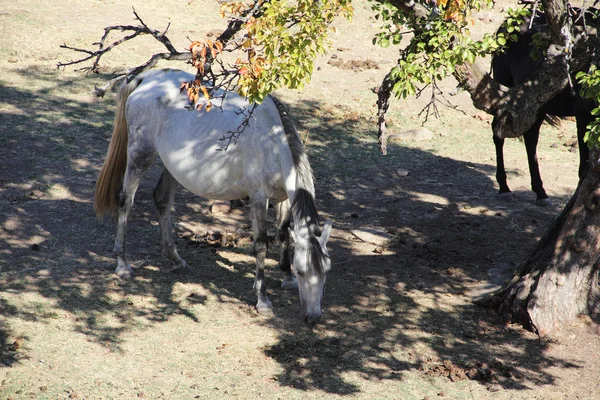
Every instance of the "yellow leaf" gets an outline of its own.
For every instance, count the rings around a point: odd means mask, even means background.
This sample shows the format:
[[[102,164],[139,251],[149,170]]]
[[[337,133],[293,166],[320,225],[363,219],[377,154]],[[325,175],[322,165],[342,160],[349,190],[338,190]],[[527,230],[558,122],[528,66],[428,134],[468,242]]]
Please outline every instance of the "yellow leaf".
[[[210,99],[210,96],[205,86],[201,86],[200,88],[206,99]]]
[[[253,44],[252,39],[248,38],[242,43],[242,48],[244,49],[248,49],[252,47]]]

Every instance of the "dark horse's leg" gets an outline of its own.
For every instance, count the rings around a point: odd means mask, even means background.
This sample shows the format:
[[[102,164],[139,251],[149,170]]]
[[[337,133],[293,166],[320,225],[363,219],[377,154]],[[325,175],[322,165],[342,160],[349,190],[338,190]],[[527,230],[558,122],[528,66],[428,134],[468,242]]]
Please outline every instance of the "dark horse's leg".
[[[543,184],[540,173],[537,155],[537,147],[539,136],[539,131],[545,117],[541,116],[536,122],[523,136],[526,148],[531,181],[531,189],[535,192],[537,197],[536,201],[536,205],[541,206],[551,206],[552,203],[545,191],[543,187]]]
[[[177,183],[168,170],[164,168],[159,181],[153,193],[153,199],[159,213],[159,222],[163,247],[166,254],[173,264],[172,272],[176,272],[189,269],[185,261],[179,257],[174,240],[171,217],[171,209],[174,199],[175,191]]]
[[[493,134],[493,140],[495,145],[497,166],[496,169],[496,179],[499,185],[499,189],[498,198],[502,200],[512,200],[513,198],[512,194],[507,184],[507,177],[504,165],[503,148],[504,143],[504,139],[502,139]],[[492,126],[496,125],[496,118],[493,119]]]
[[[589,154],[590,152],[588,147],[584,140],[585,134],[587,130],[587,125],[593,121],[594,117],[586,107],[583,99],[579,98],[576,100],[575,113],[577,125],[578,141],[580,161],[578,173],[580,181],[585,177],[588,168]]]

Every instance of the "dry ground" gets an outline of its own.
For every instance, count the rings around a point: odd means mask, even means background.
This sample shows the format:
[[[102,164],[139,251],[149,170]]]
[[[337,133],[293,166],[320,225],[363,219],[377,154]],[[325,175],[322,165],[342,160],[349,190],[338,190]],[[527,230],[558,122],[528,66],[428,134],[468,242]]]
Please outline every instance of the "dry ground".
[[[2,398],[174,399],[217,398],[521,399],[595,399],[599,390],[599,339],[584,323],[575,325],[559,340],[545,343],[517,326],[503,325],[492,311],[473,306],[472,294],[488,283],[490,271],[515,269],[571,195],[576,183],[577,155],[569,150],[576,129],[568,120],[558,129],[545,127],[539,148],[544,182],[556,205],[546,210],[534,207],[522,143],[510,140],[505,149],[511,184],[518,198],[512,203],[500,203],[495,198],[494,157],[489,118],[473,109],[466,94],[449,97],[462,111],[442,109],[442,118],[425,124],[435,135],[431,140],[394,142],[387,157],[380,156],[376,147],[373,90],[394,60],[393,49],[380,50],[369,45],[376,25],[365,2],[357,2],[354,22],[340,21],[331,52],[319,60],[313,81],[303,92],[280,91],[279,96],[289,104],[307,144],[318,183],[318,204],[323,215],[336,221],[330,245],[335,268],[327,282],[323,323],[312,332],[297,322],[298,295],[279,290],[275,250],[270,253],[268,281],[277,316],[262,319],[253,311],[253,264],[247,238],[226,236],[227,241],[206,233],[247,231],[247,206],[239,202],[228,216],[211,214],[209,202],[180,190],[175,207],[180,253],[195,270],[188,275],[171,275],[159,248],[159,235],[151,195],[160,166],[155,166],[138,193],[127,240],[138,277],[128,283],[115,277],[112,250],[114,223],[95,219],[90,201],[95,179],[107,147],[113,117],[112,99],[94,100],[88,92],[107,77],[87,76],[69,69],[57,71],[54,66],[77,55],[58,49],[61,43],[84,47],[97,40],[106,25],[133,23],[131,6],[153,27],[164,28],[170,21],[172,38],[179,48],[223,25],[211,0],[149,2],[109,0],[43,2],[16,0],[0,7],[0,362],[0,393]],[[423,120],[418,114],[427,99],[396,101],[389,115],[394,131],[418,128]],[[106,74],[141,61],[160,47],[148,40],[138,42],[105,61]],[[385,247],[359,240],[352,232],[358,228],[384,231],[393,238]],[[499,22],[499,10],[481,12],[477,17],[478,29],[492,30]]]

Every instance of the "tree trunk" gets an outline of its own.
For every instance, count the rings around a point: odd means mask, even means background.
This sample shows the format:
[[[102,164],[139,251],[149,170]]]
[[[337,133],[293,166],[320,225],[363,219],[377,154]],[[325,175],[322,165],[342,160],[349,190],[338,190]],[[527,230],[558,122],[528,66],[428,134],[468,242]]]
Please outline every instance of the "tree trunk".
[[[391,78],[391,73],[388,73],[385,77],[380,87],[377,92],[378,98],[377,102],[378,110],[378,141],[380,150],[383,155],[387,155],[387,143],[389,135],[386,124],[385,115],[389,107],[389,99],[391,95],[394,83]]]
[[[543,336],[556,334],[562,328],[582,314],[598,315],[600,311],[600,296],[598,288],[600,263],[600,151],[596,148],[592,153],[588,173],[575,194],[556,221],[551,225],[528,258],[522,265],[517,275],[502,289],[481,303],[495,307],[510,320],[520,323]],[[574,26],[566,14],[567,0],[542,0],[549,26],[550,46],[541,66],[524,84],[508,88],[498,84],[486,72],[476,65],[467,63],[456,67],[454,75],[463,87],[470,93],[475,107],[494,115],[497,120],[493,133],[501,138],[521,136],[537,118],[539,108],[570,83],[568,74],[572,71],[587,71],[599,45],[596,27],[589,26]],[[386,152],[387,135],[384,116],[393,85],[388,74],[378,94],[379,119],[379,141],[382,152]],[[389,3],[412,14],[415,20],[409,21],[415,29],[425,25],[428,11],[414,1],[404,0],[389,0]]]
[[[554,335],[582,314],[598,315],[599,301],[598,279],[600,252],[600,150],[593,149],[589,171],[576,192],[563,211],[542,237],[529,257],[521,266],[517,275],[501,290],[480,303],[494,307],[509,320],[520,323],[542,336]]]

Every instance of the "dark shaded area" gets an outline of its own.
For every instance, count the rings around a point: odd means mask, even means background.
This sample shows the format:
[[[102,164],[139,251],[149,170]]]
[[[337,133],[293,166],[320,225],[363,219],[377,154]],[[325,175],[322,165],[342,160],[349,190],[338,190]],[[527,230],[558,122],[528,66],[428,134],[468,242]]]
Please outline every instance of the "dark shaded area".
[[[313,332],[299,324],[297,295],[279,290],[279,271],[273,270],[266,274],[277,316],[267,320],[255,319],[279,331],[279,342],[264,352],[280,363],[285,371],[277,378],[281,384],[304,390],[316,389],[348,396],[361,390],[343,378],[345,373],[355,373],[367,379],[401,381],[405,373],[416,369],[428,373],[444,359],[464,369],[497,360],[514,374],[498,374],[493,383],[519,389],[555,382],[545,368],[555,365],[578,368],[567,361],[546,357],[546,345],[520,331],[500,325],[496,315],[463,299],[451,310],[438,306],[446,295],[460,297],[487,276],[488,267],[519,262],[557,210],[542,210],[524,202],[508,206],[496,202],[488,165],[461,162],[409,147],[390,145],[388,157],[381,157],[374,141],[375,131],[356,132],[364,127],[359,119],[347,118],[343,111],[331,112],[323,104],[307,103],[290,105],[301,130],[311,130],[310,157],[316,173],[319,211],[333,216],[335,231],[330,241],[334,269],[327,281],[322,326]],[[232,269],[216,267],[221,251],[188,235],[178,241],[180,254],[195,271],[189,274],[172,275],[162,254],[151,192],[161,171],[157,164],[139,189],[128,232],[129,255],[140,279],[124,282],[112,275],[115,266],[111,253],[115,231],[112,221],[96,221],[91,204],[93,186],[107,146],[112,124],[111,102],[89,105],[55,97],[51,86],[43,96],[23,88],[1,87],[0,100],[11,104],[19,111],[1,114],[0,137],[3,150],[0,154],[1,278],[0,305],[4,316],[44,322],[57,317],[54,309],[18,309],[11,304],[11,294],[32,290],[55,302],[59,309],[76,316],[75,329],[113,350],[120,352],[121,334],[143,321],[150,325],[167,321],[175,314],[197,321],[189,306],[204,302],[205,296],[191,293],[185,301],[174,301],[174,283],[187,282],[202,285],[220,300],[253,314],[254,294],[252,290],[254,263],[239,263]],[[385,227],[395,237],[384,254],[354,254],[349,230],[364,225]],[[199,203],[207,210],[207,202],[180,189],[176,200],[174,219],[211,221],[209,213],[198,213],[191,205]],[[4,345],[0,358],[5,365],[19,361],[19,355]],[[0,341],[12,342],[10,326],[0,325]],[[138,295],[153,298],[152,305],[140,305],[127,299]],[[448,199],[446,206],[424,200],[427,195]],[[410,168],[410,175],[401,179],[394,175],[396,168]],[[432,301],[425,312],[418,295],[427,294]],[[106,316],[114,317],[121,323],[117,328],[103,323]],[[55,82],[60,85],[89,85],[84,78],[80,82]],[[269,257],[277,257],[277,243],[271,243]],[[485,206],[485,212],[468,213],[463,210]],[[34,76],[54,83],[55,74]],[[249,246],[228,248],[248,255]],[[422,352],[410,350],[419,343],[430,350]],[[424,332],[421,338],[406,334],[408,330]],[[70,194],[64,197],[50,195],[61,190]],[[124,295],[122,301],[114,301],[113,293]],[[407,350],[399,353],[397,345]]]

